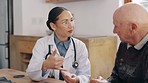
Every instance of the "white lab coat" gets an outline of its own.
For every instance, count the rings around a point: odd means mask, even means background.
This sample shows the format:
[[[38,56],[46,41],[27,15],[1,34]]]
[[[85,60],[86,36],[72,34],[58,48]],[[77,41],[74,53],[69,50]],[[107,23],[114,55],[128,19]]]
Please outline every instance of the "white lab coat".
[[[54,73],[55,78],[59,79],[59,70],[56,70],[48,69],[44,75],[42,75],[43,73],[41,69],[42,67],[43,62],[45,61],[45,57],[49,50],[48,47],[48,45],[52,45],[52,49],[51,49],[52,51],[58,48],[56,46],[54,42],[54,34],[53,32],[50,36],[46,36],[42,38],[38,39],[33,49],[33,54],[27,69],[26,71],[29,77],[33,80],[39,81],[47,78],[49,74]],[[76,59],[79,65],[77,69],[74,69],[72,66],[73,61],[74,63],[74,49],[72,41],[71,42],[67,52],[64,59],[63,68],[64,68],[70,72],[71,73],[77,75],[80,80],[80,83],[87,83],[89,82],[90,74],[90,62],[88,58],[88,52],[84,43],[81,41],[75,38],[73,38],[76,48]],[[55,57],[58,56],[59,56],[59,55],[58,49],[57,52],[58,54],[55,55]],[[48,57],[50,56],[49,54]]]

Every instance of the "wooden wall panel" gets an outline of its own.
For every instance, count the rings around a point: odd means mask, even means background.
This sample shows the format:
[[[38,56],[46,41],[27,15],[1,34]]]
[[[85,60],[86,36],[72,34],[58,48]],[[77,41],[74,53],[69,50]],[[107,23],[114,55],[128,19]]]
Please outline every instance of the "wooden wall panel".
[[[114,66],[115,57],[117,48],[117,37],[115,36],[105,36],[107,37],[102,37],[86,38],[79,38],[79,37],[77,38],[81,40],[85,43],[88,50],[90,63],[91,63],[91,78],[95,78],[101,75],[102,76],[105,78],[108,78],[110,75],[112,71],[112,69]]]
[[[105,78],[108,78],[110,76],[112,69],[114,65],[115,58],[117,47],[117,37],[115,36],[106,36],[102,37],[76,37],[81,40],[85,43],[88,50],[90,63],[91,63],[91,78],[95,78],[101,75],[102,76]],[[11,35],[10,42],[10,68],[19,70],[24,71],[25,71],[29,62],[31,56],[32,48],[33,48],[36,41],[36,40],[40,38],[40,37],[22,36]]]

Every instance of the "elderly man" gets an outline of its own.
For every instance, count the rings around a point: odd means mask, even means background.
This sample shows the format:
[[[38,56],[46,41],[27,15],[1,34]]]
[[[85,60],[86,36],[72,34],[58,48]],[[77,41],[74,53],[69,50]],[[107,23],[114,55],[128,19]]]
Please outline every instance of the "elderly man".
[[[117,54],[114,67],[111,76],[106,80],[101,77],[101,76],[97,79],[93,79],[89,82],[92,83],[148,83],[148,12],[141,6],[137,4],[133,3],[128,3],[118,8],[114,13],[113,18],[114,28],[113,33],[117,34],[119,37],[121,41]]]

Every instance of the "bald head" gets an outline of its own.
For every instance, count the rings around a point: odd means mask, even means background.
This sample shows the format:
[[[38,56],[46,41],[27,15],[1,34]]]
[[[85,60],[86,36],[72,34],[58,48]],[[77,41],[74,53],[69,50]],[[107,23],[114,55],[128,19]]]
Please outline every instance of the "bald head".
[[[113,16],[114,28],[113,32],[119,36],[121,41],[126,42],[132,45],[136,45],[137,43],[141,41],[142,38],[146,35],[147,35],[148,31],[148,13],[146,9],[139,5],[134,3],[128,3],[120,7],[115,11]]]
[[[134,3],[128,3],[124,5],[117,9],[114,14],[113,18],[120,21],[121,23],[121,21],[125,23],[125,22],[130,23],[135,23],[142,24],[142,25],[146,23],[147,25],[148,21],[148,13],[146,9],[139,5]]]

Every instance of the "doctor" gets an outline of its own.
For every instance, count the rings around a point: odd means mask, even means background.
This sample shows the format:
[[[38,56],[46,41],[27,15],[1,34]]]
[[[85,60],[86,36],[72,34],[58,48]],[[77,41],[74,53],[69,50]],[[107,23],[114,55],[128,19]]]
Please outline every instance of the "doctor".
[[[27,72],[29,77],[33,80],[38,81],[45,79],[49,77],[62,80],[63,78],[66,82],[67,83],[87,83],[89,82],[90,74],[90,63],[88,57],[88,52],[86,47],[84,43],[81,41],[77,39],[72,37],[74,28],[74,19],[73,15],[70,11],[65,8],[61,7],[55,7],[49,12],[48,19],[46,23],[49,29],[53,31],[53,32],[50,36],[46,36],[42,38],[38,39],[33,49],[33,54],[26,71]]]

